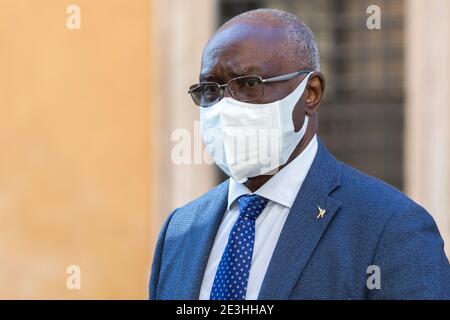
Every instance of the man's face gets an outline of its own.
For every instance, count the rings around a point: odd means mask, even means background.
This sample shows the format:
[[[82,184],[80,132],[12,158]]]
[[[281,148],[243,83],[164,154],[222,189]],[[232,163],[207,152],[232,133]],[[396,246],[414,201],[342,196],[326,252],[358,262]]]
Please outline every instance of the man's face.
[[[306,63],[300,59],[306,53],[300,52],[291,52],[293,45],[289,46],[287,34],[285,28],[275,27],[268,22],[261,23],[237,23],[216,33],[206,46],[203,52],[201,70],[199,78],[200,82],[215,82],[222,85],[227,84],[231,79],[242,76],[257,75],[264,79],[289,74],[302,70],[309,69],[304,67]],[[317,128],[316,119],[316,111],[322,97],[324,88],[324,79],[321,73],[317,71],[309,76],[304,93],[294,107],[292,114],[292,119],[295,132],[300,131],[304,123],[306,113],[310,119],[303,138],[297,145],[287,161],[280,169],[299,155],[316,133]],[[283,99],[295,90],[307,75],[303,74],[287,81],[268,83],[264,83],[264,95],[257,100],[252,100],[251,103],[260,104],[269,103]],[[255,191],[273,175],[261,175],[249,178],[245,184],[250,190]],[[231,97],[230,93],[225,89],[225,97]]]
[[[271,26],[240,23],[219,32],[213,37],[204,50],[199,81],[210,81],[225,85],[231,78],[247,75],[258,75],[264,79],[299,71],[299,67],[286,62],[286,35],[283,29]],[[264,95],[253,103],[267,103],[282,99],[295,89],[306,75],[302,75],[288,81],[264,84]],[[302,112],[301,107],[301,100],[293,113]],[[225,96],[231,96],[226,90]]]

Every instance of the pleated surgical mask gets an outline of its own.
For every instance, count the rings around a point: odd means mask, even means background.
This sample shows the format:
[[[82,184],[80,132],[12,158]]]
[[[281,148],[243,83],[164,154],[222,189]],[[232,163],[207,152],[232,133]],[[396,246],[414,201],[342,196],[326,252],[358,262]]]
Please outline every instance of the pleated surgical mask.
[[[307,128],[309,118],[305,114],[305,119],[301,129],[296,133],[292,117],[294,108],[304,92],[311,72],[305,78],[296,89],[283,99],[268,104],[253,104],[239,101],[229,97],[224,98],[214,105],[207,108],[200,108],[200,117],[202,137],[208,151],[217,165],[229,176],[241,183],[246,182],[248,178],[268,174],[274,174],[278,168],[286,163],[294,150],[304,136]]]

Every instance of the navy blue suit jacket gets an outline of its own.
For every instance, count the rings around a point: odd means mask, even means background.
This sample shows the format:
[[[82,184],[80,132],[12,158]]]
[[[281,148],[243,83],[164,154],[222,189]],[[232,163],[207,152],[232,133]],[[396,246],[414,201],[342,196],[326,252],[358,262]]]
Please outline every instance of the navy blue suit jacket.
[[[259,294],[260,299],[450,299],[450,266],[443,249],[443,241],[433,219],[427,211],[390,185],[362,173],[335,159],[319,140],[319,148],[313,163],[292,207],[280,236],[271,260]],[[203,276],[214,239],[227,205],[228,180],[194,201],[174,211],[169,217],[162,228],[155,251],[149,289],[150,299],[198,299]],[[381,289],[369,289],[366,282],[371,275],[368,266],[379,266]],[[318,206],[326,210],[325,217],[317,219]]]

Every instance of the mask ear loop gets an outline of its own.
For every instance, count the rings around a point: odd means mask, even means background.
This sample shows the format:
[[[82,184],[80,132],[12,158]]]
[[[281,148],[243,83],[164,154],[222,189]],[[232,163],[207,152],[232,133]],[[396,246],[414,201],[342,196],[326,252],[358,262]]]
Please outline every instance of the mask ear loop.
[[[282,102],[286,100],[292,99],[294,97],[298,94],[298,92],[302,91],[302,93],[296,100],[296,104],[301,97],[306,89],[307,84],[309,80],[309,77],[315,72],[310,72],[300,83],[292,92],[282,99],[278,101]],[[303,87],[304,85],[304,89],[303,90],[299,90]]]
[[[302,126],[298,132],[296,132],[294,133],[298,134],[302,135],[302,141],[303,139],[305,134],[309,123],[309,116],[306,114],[305,113],[304,121],[302,125]]]
[[[302,135],[302,137],[301,142],[305,137],[306,132],[309,122],[309,117],[305,112],[304,122],[301,129],[300,129],[298,133]],[[303,90],[303,92],[299,98],[299,100],[301,99],[303,95],[306,91],[306,88],[308,84],[310,76],[315,72],[311,71],[303,80],[302,83],[306,80],[305,87]]]

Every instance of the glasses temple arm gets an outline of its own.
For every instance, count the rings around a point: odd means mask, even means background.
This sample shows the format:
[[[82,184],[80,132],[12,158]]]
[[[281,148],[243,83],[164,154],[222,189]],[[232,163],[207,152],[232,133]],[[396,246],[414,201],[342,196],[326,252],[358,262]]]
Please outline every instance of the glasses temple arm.
[[[286,81],[291,79],[299,75],[309,73],[313,71],[307,70],[303,71],[300,71],[292,73],[285,75],[283,75],[266,79],[262,79],[263,83],[270,82]]]

